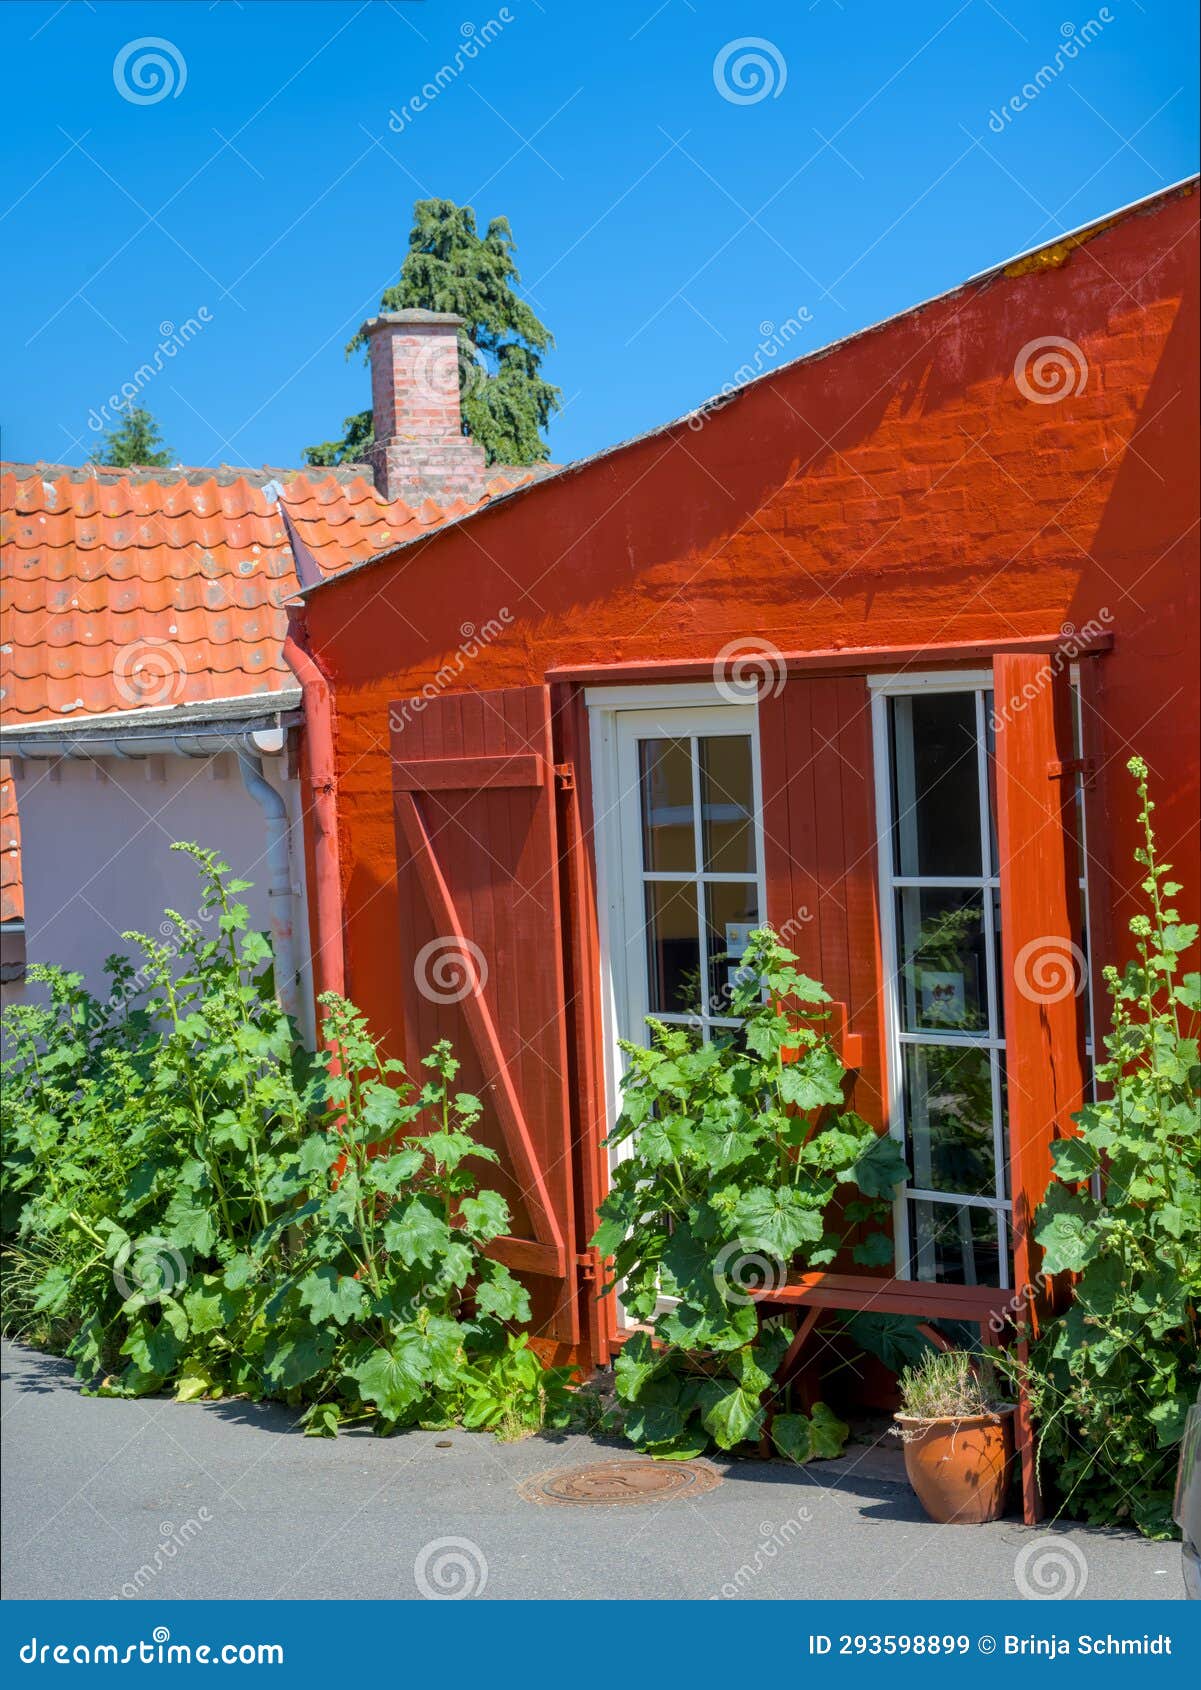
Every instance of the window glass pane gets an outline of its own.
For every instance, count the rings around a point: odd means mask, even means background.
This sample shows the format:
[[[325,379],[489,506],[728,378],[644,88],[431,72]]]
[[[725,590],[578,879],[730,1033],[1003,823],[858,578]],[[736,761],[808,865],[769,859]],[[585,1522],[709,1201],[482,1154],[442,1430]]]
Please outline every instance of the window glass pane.
[[[994,889],[989,893],[993,927],[993,951],[996,980],[995,996],[997,1020],[997,1036],[1003,1039],[1005,1034],[1005,996],[1004,989],[1005,979],[1002,947],[1000,894],[998,889]]]
[[[920,1280],[959,1284],[1000,1285],[997,1212],[984,1208],[911,1200],[909,1206],[911,1254],[910,1276]]]
[[[995,1166],[990,1054],[987,1050],[947,1046],[905,1044],[903,1048],[908,1152],[913,1185],[919,1188],[988,1197],[995,1197]]]
[[[649,982],[649,1004],[652,1012],[696,1013],[701,1006],[699,927],[695,887],[691,884],[648,882],[646,888],[647,959]]]
[[[646,870],[692,872],[695,868],[695,850],[690,742],[686,739],[651,739],[639,741],[639,751],[643,840],[643,863]]]
[[[754,873],[756,869],[753,818],[753,798],[751,740],[749,736],[711,736],[699,741],[704,868],[713,872]]]
[[[706,886],[710,983],[709,1013],[717,1015],[729,1015],[729,995],[738,975],[740,961],[749,933],[759,922],[758,889],[755,883],[711,883]]]
[[[900,949],[900,992],[904,1030],[988,1031],[987,967],[980,896],[975,892],[904,888],[897,891],[897,930]]]
[[[891,700],[894,822],[894,858],[898,875],[937,877],[981,875],[981,854],[975,694],[963,692],[898,697]]]

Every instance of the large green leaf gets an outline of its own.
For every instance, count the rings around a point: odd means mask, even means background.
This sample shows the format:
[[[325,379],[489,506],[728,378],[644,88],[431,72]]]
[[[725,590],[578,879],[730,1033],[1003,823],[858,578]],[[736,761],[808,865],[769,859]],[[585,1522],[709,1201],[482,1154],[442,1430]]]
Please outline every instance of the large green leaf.
[[[1097,1229],[1098,1205],[1090,1196],[1074,1192],[1062,1185],[1053,1182],[1038,1212],[1035,1236],[1043,1251],[1043,1268],[1047,1273],[1078,1272],[1083,1270],[1100,1248],[1101,1239]]]
[[[765,1250],[772,1256],[786,1264],[807,1243],[817,1243],[824,1230],[822,1215],[808,1205],[803,1195],[788,1185],[780,1188],[754,1187],[744,1193],[735,1207],[734,1222],[740,1237],[749,1250]]]
[[[846,1176],[852,1179],[865,1196],[886,1199],[891,1198],[897,1186],[907,1178],[908,1172],[905,1160],[897,1140],[887,1134],[880,1134],[873,1137]]]
[[[757,1437],[762,1426],[763,1414],[759,1392],[729,1381],[711,1381],[702,1390],[702,1423],[720,1448],[728,1450],[748,1439]]]
[[[430,1266],[451,1241],[451,1232],[441,1207],[434,1197],[419,1193],[393,1208],[383,1230],[385,1248],[407,1266],[418,1264]]]
[[[366,1298],[362,1285],[354,1277],[341,1275],[333,1264],[327,1263],[313,1270],[299,1282],[298,1291],[301,1303],[308,1308],[314,1321],[322,1323],[330,1321],[343,1326],[363,1313]]]
[[[401,1421],[425,1396],[432,1369],[419,1336],[411,1333],[399,1335],[388,1347],[378,1347],[350,1371],[363,1400],[375,1405],[388,1421]]]

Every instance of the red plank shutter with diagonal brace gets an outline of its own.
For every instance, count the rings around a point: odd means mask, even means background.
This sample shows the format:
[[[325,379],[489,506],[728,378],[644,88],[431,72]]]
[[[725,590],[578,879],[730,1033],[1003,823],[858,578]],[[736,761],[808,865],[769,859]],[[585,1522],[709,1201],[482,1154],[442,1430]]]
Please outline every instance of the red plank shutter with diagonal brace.
[[[524,1278],[534,1301],[534,1331],[574,1345],[581,1337],[572,1190],[572,1160],[554,767],[548,688],[532,686],[447,695],[428,701],[420,714],[393,707],[392,753],[396,818],[406,1056],[411,1068],[438,1038],[449,1038],[462,1065],[455,1088],[478,1094],[485,1107],[478,1135],[500,1155],[500,1166],[483,1168],[483,1183],[502,1191],[512,1212],[512,1234],[491,1250]]]

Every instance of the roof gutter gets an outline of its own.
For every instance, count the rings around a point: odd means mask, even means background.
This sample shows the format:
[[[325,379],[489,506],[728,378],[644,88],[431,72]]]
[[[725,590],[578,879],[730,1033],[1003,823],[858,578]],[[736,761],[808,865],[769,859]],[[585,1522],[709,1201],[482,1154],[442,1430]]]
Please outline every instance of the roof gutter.
[[[167,755],[202,758],[241,748],[253,754],[279,755],[284,749],[287,729],[300,723],[296,710],[302,699],[298,688],[272,695],[270,705],[246,698],[211,701],[199,706],[148,709],[0,727],[0,755],[29,759],[106,758],[125,760]]]

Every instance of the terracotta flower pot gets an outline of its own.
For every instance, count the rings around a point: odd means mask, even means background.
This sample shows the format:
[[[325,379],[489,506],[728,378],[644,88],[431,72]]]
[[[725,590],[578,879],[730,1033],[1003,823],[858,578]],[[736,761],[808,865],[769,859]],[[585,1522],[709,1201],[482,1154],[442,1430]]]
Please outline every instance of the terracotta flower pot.
[[[1004,1509],[1013,1455],[1013,1408],[1005,1408],[991,1414],[953,1419],[925,1420],[898,1413],[894,1417],[904,1435],[904,1451],[907,1476],[927,1515],[937,1523],[981,1523],[999,1518]]]

